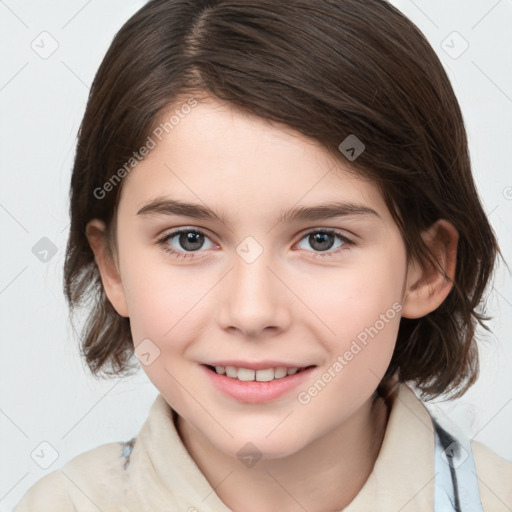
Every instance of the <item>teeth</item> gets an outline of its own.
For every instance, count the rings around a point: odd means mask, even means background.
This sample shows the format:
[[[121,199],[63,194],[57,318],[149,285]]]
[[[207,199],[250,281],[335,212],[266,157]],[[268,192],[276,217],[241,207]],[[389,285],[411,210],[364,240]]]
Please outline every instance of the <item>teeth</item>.
[[[225,368],[226,374],[226,376],[232,378],[237,378],[237,373],[238,373],[237,369],[233,366],[228,366]]]
[[[288,375],[294,375],[301,369],[297,368],[289,368],[281,367],[264,369],[255,371],[255,370],[244,368],[239,368],[232,366],[215,366],[216,373],[220,375],[226,375],[227,377],[237,379],[241,381],[251,381],[266,382],[286,377]]]
[[[256,381],[263,382],[274,380],[275,376],[275,373],[273,368],[268,368],[270,369],[265,369],[256,371]]]
[[[254,370],[247,369],[243,368],[239,368],[237,374],[238,380],[243,381],[253,381],[256,373]]]
[[[276,379],[284,377],[288,374],[287,369],[288,368],[283,367],[279,367],[274,369],[275,377]]]

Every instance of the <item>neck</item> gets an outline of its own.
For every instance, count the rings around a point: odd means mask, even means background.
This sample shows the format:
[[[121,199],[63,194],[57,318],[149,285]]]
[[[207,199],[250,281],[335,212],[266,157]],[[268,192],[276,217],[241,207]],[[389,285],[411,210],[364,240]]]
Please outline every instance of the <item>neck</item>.
[[[224,504],[235,512],[285,511],[296,512],[323,512],[327,510],[341,510],[351,502],[362,488],[371,473],[379,452],[386,428],[389,411],[384,399],[372,397],[348,420],[292,455],[277,459],[262,459],[252,468],[243,467],[239,460],[219,451],[196,429],[187,423],[180,415],[177,419],[177,428],[181,438],[191,456]]]

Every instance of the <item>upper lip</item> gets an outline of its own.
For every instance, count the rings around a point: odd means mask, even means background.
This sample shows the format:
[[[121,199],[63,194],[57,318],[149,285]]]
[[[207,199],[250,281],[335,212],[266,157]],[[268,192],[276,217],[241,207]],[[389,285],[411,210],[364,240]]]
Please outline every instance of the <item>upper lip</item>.
[[[307,364],[297,364],[293,363],[291,364],[286,362],[269,360],[256,362],[252,362],[235,360],[220,360],[222,361],[208,362],[202,363],[210,366],[223,366],[221,367],[231,366],[239,368],[243,368],[255,370],[267,369],[272,368],[283,367],[288,369],[293,368],[305,368],[309,366],[314,366]]]

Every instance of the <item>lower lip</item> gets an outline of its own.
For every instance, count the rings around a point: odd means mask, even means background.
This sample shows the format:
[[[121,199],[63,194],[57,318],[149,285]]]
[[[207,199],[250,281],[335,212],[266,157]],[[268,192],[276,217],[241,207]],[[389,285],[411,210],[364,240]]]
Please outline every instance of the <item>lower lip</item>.
[[[250,381],[242,381],[217,374],[216,372],[211,370],[205,365],[200,366],[206,373],[215,387],[227,395],[241,402],[250,403],[262,403],[274,400],[295,388],[304,382],[309,376],[315,367],[311,367],[292,375],[266,382]]]

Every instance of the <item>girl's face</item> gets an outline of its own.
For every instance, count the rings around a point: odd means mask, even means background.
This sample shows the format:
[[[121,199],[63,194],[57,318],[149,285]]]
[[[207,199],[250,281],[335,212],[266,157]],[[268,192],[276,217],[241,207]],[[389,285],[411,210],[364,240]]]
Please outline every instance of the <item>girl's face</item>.
[[[180,416],[218,449],[233,456],[250,446],[270,458],[291,455],[340,425],[368,404],[389,363],[395,346],[408,270],[404,241],[375,185],[350,175],[317,144],[290,129],[242,114],[221,102],[201,102],[167,134],[125,180],[118,210],[118,245],[121,298],[113,301],[119,313],[129,317],[136,352],[148,377]],[[231,377],[217,374],[206,365],[227,367]],[[308,368],[293,375],[291,368]],[[266,382],[238,380],[260,378]]]

